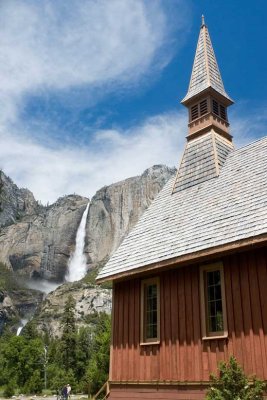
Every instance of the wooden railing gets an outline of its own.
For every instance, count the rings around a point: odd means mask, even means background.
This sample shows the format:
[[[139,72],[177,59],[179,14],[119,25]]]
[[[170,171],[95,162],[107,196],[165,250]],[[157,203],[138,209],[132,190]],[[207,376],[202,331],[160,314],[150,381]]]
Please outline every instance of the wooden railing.
[[[104,384],[99,390],[96,394],[96,395],[92,397],[92,400],[97,400],[99,397],[99,400],[100,400],[100,398],[99,396],[105,392],[104,397],[101,398],[103,400],[107,399],[109,395],[110,392],[109,387],[109,383],[108,381],[104,383]]]

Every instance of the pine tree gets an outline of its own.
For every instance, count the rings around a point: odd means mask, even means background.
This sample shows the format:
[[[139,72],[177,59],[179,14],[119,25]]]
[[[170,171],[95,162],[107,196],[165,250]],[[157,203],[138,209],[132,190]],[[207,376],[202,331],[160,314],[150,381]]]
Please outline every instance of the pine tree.
[[[104,313],[100,313],[98,317],[98,321],[96,327],[93,340],[92,351],[92,355],[89,367],[87,371],[87,382],[89,385],[91,394],[96,393],[107,380],[108,379],[109,363],[110,344],[111,336],[111,320],[110,316]]]
[[[76,337],[75,314],[75,300],[70,294],[65,305],[61,323],[63,330],[61,341],[61,345],[62,363],[67,372],[71,369],[75,369],[75,365]]]

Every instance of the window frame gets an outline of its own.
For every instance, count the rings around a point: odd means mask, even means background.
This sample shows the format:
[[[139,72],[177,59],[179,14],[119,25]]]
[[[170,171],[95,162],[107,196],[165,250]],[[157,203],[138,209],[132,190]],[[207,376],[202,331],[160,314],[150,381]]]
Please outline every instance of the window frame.
[[[145,279],[141,281],[141,309],[140,318],[140,345],[146,345],[159,344],[160,342],[160,281],[159,277],[155,277],[153,278]],[[146,325],[145,316],[146,312],[145,295],[145,289],[147,285],[153,285],[151,284],[156,284],[157,288],[157,337],[153,338],[146,338]]]
[[[201,309],[201,320],[202,336],[202,340],[219,339],[228,337],[227,314],[225,294],[224,266],[222,262],[218,262],[214,263],[200,266],[200,287]],[[206,282],[204,276],[206,272],[219,271],[220,271],[221,289],[222,308],[223,320],[223,330],[214,332],[208,330],[208,314],[207,291]]]

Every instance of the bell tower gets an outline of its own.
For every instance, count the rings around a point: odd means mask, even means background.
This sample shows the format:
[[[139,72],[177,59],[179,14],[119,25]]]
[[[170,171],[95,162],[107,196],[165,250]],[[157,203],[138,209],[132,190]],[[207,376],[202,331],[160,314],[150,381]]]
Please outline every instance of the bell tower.
[[[230,141],[232,140],[229,130],[229,125],[227,113],[227,107],[234,103],[225,91],[223,83],[212,45],[207,26],[205,23],[204,16],[202,16],[202,21],[194,62],[190,81],[188,91],[181,103],[189,109],[189,124],[188,141],[208,131],[212,128]]]
[[[188,108],[189,116],[187,143],[177,174],[173,190],[174,193],[202,183],[210,179],[218,176],[228,154],[233,149],[232,138],[229,131],[229,123],[227,113],[227,109],[233,102],[225,90],[207,27],[205,23],[204,16],[202,16],[202,22],[189,85],[188,91],[181,103]]]

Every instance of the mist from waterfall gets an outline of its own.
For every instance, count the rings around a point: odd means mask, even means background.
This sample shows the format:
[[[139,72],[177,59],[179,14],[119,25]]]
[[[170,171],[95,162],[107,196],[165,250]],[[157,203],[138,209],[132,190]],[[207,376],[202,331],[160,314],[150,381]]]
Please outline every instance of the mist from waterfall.
[[[85,240],[86,234],[86,223],[89,207],[89,201],[84,212],[77,232],[75,246],[75,251],[71,255],[68,264],[68,270],[65,279],[69,282],[73,282],[82,279],[86,275],[87,269],[86,257],[84,253]]]
[[[53,291],[62,284],[62,282],[60,283],[52,282],[40,279],[34,279],[36,280],[31,279],[31,280],[25,282],[25,284],[28,288],[41,291],[42,292],[46,294],[46,295]]]

